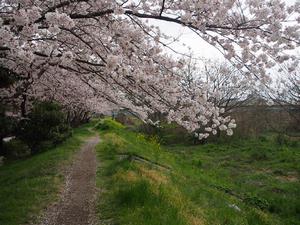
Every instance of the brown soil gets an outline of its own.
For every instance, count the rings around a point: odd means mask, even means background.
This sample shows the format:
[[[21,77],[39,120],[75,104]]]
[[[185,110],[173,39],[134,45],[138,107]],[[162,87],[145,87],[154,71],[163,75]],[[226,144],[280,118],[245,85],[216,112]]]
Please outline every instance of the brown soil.
[[[95,224],[95,211],[96,183],[96,173],[97,163],[96,159],[95,146],[99,141],[98,136],[89,139],[77,154],[73,163],[66,177],[66,183],[60,199],[56,204],[50,206],[46,211],[45,215],[40,224],[41,225],[91,225]]]
[[[281,176],[277,176],[276,178],[284,182],[297,182],[299,180],[296,173],[288,173],[287,175]]]

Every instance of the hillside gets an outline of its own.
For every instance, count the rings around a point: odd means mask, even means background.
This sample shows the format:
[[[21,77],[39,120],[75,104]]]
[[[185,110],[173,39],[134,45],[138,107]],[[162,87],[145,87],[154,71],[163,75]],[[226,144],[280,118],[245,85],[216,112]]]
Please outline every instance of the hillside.
[[[228,143],[198,145],[194,146],[184,145],[161,146],[156,140],[131,131],[115,121],[106,120],[98,125],[102,142],[97,148],[98,156],[101,165],[98,169],[98,176],[97,185],[102,190],[99,199],[98,213],[103,224],[141,225],[186,224],[247,224],[255,225],[276,224],[293,225],[300,224],[300,186],[299,182],[300,160],[299,143],[295,142],[278,145],[272,136],[262,137],[256,140],[240,141],[236,140]]]

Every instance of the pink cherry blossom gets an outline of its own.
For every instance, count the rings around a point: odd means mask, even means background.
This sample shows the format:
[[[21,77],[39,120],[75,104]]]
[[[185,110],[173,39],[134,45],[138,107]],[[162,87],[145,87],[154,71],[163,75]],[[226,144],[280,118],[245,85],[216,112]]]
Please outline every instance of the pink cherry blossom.
[[[83,0],[69,1],[47,0],[23,0],[17,1],[5,0],[0,2],[0,65],[18,74],[22,79],[9,88],[1,91],[0,98],[16,102],[22,101],[21,96],[28,96],[29,101],[38,98],[59,101],[73,115],[78,111],[91,112],[104,112],[110,109],[123,108],[129,109],[145,121],[153,112],[160,112],[166,115],[168,120],[177,122],[191,132],[208,126],[207,132],[198,135],[200,139],[208,137],[211,131],[214,135],[217,129],[226,131],[230,136],[235,123],[221,116],[222,110],[207,98],[207,87],[194,85],[187,89],[182,84],[181,72],[186,60],[179,60],[164,53],[165,39],[173,39],[166,36],[154,26],[149,26],[145,19],[163,21],[185,26],[217,49],[240,70],[247,71],[245,75],[249,80],[259,78],[267,83],[266,69],[275,68],[276,64],[288,61],[294,63],[298,61],[298,57],[291,57],[289,50],[299,47],[299,2],[288,8],[282,0],[271,1],[259,0],[236,1],[204,0],[195,1],[189,0],[161,1],[151,0],[138,2],[131,0],[105,1]],[[293,24],[286,23],[289,18],[295,18]],[[223,90],[217,90],[214,94],[217,98]],[[290,66],[291,72],[296,66]]]

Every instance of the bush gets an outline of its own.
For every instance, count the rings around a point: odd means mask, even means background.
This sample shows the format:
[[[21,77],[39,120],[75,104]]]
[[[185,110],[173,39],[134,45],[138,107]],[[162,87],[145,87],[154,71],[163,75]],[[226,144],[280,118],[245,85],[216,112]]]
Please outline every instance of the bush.
[[[137,131],[141,133],[143,133],[148,136],[156,136],[160,138],[162,137],[163,128],[160,126],[153,125],[153,124],[144,123],[139,126]]]
[[[136,131],[150,137],[156,137],[158,142],[161,144],[165,145],[186,144],[191,144],[195,143],[194,140],[194,134],[189,133],[182,127],[175,123],[174,122],[170,124],[164,121],[162,121],[159,126],[155,126],[150,124],[143,124],[139,125]]]
[[[72,136],[72,130],[69,125],[65,124],[60,124],[60,126],[59,126],[57,131],[53,132],[52,141],[54,145],[56,145],[63,142],[63,141],[67,139],[67,138]]]
[[[1,155],[5,156],[6,154],[3,144],[3,138],[12,135],[13,131],[15,128],[16,121],[14,118],[7,116],[5,112],[6,112],[7,109],[8,108],[1,104],[0,105],[0,157]]]
[[[103,131],[109,130],[109,125],[105,123],[102,122],[104,121],[100,121],[95,127],[97,129]]]
[[[6,151],[8,159],[9,158],[13,158],[15,159],[24,157],[30,155],[31,152],[30,149],[27,144],[22,141],[23,140],[18,139],[14,139],[4,144],[5,151]]]
[[[45,101],[47,102],[39,102],[35,104],[32,110],[29,114],[27,119],[22,120],[19,125],[18,133],[18,137],[28,145],[32,151],[32,153],[36,153],[45,147],[50,147],[52,144],[55,145],[61,142],[67,138],[71,133],[71,129],[66,123],[66,118],[65,114],[61,111],[61,107],[55,103]]]
[[[108,118],[103,120],[102,120],[94,127],[97,129],[102,131],[109,130],[117,130],[122,129],[125,127],[122,124],[112,119]]]

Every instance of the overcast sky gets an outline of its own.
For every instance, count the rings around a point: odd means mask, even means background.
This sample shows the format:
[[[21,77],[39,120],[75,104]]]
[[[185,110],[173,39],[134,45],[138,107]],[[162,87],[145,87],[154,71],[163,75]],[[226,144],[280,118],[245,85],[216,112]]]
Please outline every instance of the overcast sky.
[[[171,47],[178,52],[182,53],[186,53],[193,52],[194,56],[198,58],[203,58],[201,57],[208,58],[219,59],[223,59],[222,55],[217,49],[206,42],[190,30],[187,28],[177,24],[170,24],[170,22],[155,21],[151,21],[151,24],[158,26],[164,34],[174,37],[179,37],[179,42],[175,42],[169,45]],[[169,52],[174,54],[176,54],[172,52],[167,50]]]
[[[220,60],[224,60],[223,55],[214,47],[209,44],[203,40],[198,36],[187,28],[180,25],[168,22],[159,21],[155,20],[150,20],[150,24],[152,24],[159,27],[161,31],[165,34],[169,36],[176,37],[180,37],[178,42],[172,44],[169,46],[177,51],[182,53],[186,53],[193,52],[194,56],[198,58],[204,58]],[[285,0],[285,3],[288,5],[294,4],[297,0]],[[168,50],[165,50],[168,52],[176,55],[176,54]],[[187,48],[190,47],[190,51],[189,48]],[[299,49],[298,52],[299,55]]]

